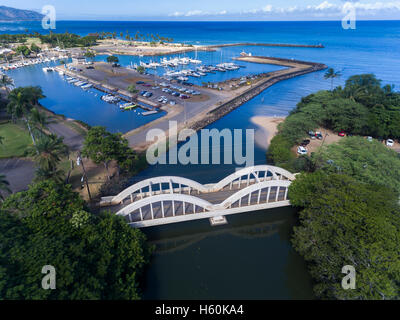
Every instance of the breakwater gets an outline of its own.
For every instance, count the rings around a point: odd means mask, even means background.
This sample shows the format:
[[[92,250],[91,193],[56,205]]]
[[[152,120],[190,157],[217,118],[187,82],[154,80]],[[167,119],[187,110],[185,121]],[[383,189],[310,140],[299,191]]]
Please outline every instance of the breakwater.
[[[260,74],[265,78],[255,85],[236,97],[229,101],[224,103],[210,111],[208,113],[204,118],[190,125],[191,128],[197,131],[211,124],[255,97],[268,88],[278,82],[289,79],[306,74],[323,70],[327,68],[325,64],[310,62],[279,58],[253,57],[267,60],[272,59],[285,64],[300,64],[306,67],[302,68],[303,69],[296,68],[278,71],[272,73]]]
[[[213,45],[207,46],[207,48],[219,48],[224,47],[245,46],[256,46],[275,47],[286,47],[307,48],[323,48],[325,47],[321,44],[315,45],[295,44],[289,44],[269,43],[256,43],[247,42],[243,43],[233,43],[229,44]]]

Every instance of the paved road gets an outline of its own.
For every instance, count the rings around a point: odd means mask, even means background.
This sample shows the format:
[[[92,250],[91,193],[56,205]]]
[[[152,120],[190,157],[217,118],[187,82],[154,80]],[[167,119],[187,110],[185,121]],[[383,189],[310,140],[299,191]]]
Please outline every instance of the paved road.
[[[82,135],[76,132],[76,131],[62,123],[52,123],[48,125],[48,129],[53,133],[59,136],[64,137],[64,143],[69,147],[71,151],[76,151],[81,149],[82,148],[84,139]]]
[[[34,176],[35,167],[33,162],[29,160],[23,160],[16,158],[11,159],[0,159],[0,173],[6,175],[6,179],[10,184],[10,188],[13,192],[17,192],[21,191],[26,190],[28,186],[31,182]]]

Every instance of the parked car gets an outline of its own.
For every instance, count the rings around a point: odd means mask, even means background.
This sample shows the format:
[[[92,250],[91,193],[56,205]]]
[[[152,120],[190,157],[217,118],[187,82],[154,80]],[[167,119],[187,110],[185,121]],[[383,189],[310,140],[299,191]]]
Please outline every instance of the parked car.
[[[345,137],[346,133],[344,131],[340,131],[338,134],[338,136],[343,137]]]
[[[373,141],[373,138],[370,136],[369,137],[368,135],[367,140],[371,142]]]
[[[136,84],[138,85],[146,83],[142,81],[137,81]]]
[[[140,94],[142,96],[143,96],[148,92],[146,91],[141,91]]]
[[[317,133],[316,134],[316,138],[320,140],[324,139],[323,138],[323,135],[319,132]]]
[[[386,142],[386,145],[390,147],[392,147],[394,145],[394,141],[392,139],[388,139]]]
[[[306,148],[302,146],[299,146],[297,150],[297,153],[301,155],[307,155],[307,153],[308,153]]]
[[[311,141],[308,139],[304,140],[303,140],[301,144],[301,146],[305,146],[309,145]]]

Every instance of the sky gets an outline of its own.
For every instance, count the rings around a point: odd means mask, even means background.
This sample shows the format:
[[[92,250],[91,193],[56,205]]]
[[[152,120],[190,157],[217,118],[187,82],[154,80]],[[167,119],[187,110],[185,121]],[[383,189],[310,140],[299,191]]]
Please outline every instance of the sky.
[[[44,5],[52,5],[56,8],[57,19],[62,20],[150,20],[199,21],[207,20],[216,21],[223,21],[248,20],[252,21],[291,20],[340,20],[354,8],[357,19],[364,20],[370,20],[389,19],[400,20],[400,0],[346,0],[220,0],[153,0],[147,1],[141,0],[16,0],[2,0],[1,5],[22,9],[29,9],[41,12]]]

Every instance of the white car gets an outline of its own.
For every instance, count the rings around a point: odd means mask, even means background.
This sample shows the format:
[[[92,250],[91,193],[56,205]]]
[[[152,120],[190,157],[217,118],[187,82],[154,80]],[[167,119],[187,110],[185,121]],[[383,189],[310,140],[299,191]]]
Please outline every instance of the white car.
[[[301,146],[299,146],[297,150],[297,153],[301,155],[307,155],[308,153],[307,149],[305,147]]]
[[[373,141],[373,138],[370,136],[368,136],[367,139],[370,143],[371,142]]]
[[[394,141],[392,139],[388,139],[386,142],[386,145],[390,147],[392,147],[394,145]]]

